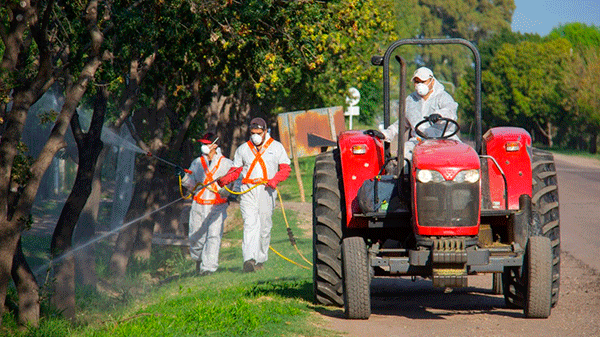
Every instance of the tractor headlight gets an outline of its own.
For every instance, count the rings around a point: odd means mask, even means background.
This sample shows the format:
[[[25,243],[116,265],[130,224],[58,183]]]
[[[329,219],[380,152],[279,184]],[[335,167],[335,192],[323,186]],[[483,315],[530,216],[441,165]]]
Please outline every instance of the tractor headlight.
[[[478,170],[474,169],[472,170],[465,170],[461,171],[457,174],[453,180],[454,182],[461,183],[466,182],[471,183],[475,183],[479,181],[480,175]]]
[[[417,177],[418,181],[422,183],[436,182],[442,182],[445,180],[441,173],[437,171],[433,170],[418,170],[417,173]]]

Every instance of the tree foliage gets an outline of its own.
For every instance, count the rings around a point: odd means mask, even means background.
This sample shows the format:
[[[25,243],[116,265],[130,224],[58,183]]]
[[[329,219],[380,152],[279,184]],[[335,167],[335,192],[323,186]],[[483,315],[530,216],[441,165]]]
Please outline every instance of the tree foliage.
[[[532,132],[537,140],[546,139],[543,143],[587,148],[595,152],[597,135],[597,99],[596,83],[598,76],[596,62],[600,47],[595,41],[600,41],[599,28],[578,23],[573,23],[556,27],[552,33],[542,39],[536,34],[523,34],[504,31],[482,42],[479,49],[482,59],[483,120],[486,127],[505,125],[521,126]],[[460,82],[457,99],[461,107],[468,111],[473,111],[473,71]],[[473,116],[464,113],[469,121]],[[590,146],[583,145],[588,138]]]
[[[557,27],[553,28],[546,38],[550,40],[558,38],[564,38],[568,40],[576,50],[584,53],[586,49],[593,48],[600,48],[600,27],[596,26],[589,26],[583,23],[573,22],[575,23],[564,24]]]
[[[534,43],[526,41],[515,45],[506,44],[497,52],[496,57],[488,69],[482,73],[484,85],[497,95],[503,98],[502,104],[486,105],[493,117],[505,121],[513,117],[525,120],[533,120],[539,122],[552,118],[557,114],[555,108],[560,106],[560,97],[556,96],[562,91],[560,86],[562,76],[570,57],[570,43],[562,38],[550,42],[540,43]]]
[[[169,62],[180,64],[182,80],[171,91],[185,97],[189,91],[190,76],[199,76],[203,85],[209,88],[216,84],[226,93],[232,93],[241,88],[245,88],[253,99],[253,103],[269,113],[343,104],[346,91],[351,85],[361,88],[363,84],[380,81],[376,71],[369,63],[371,55],[379,53],[391,41],[395,27],[396,5],[391,1],[376,2],[370,1],[345,0],[326,3],[314,1],[301,2],[261,1],[236,2],[214,11],[189,11],[189,20],[185,23],[189,29],[177,38],[167,52]]]
[[[466,0],[447,0],[443,1],[429,0],[420,0],[418,10],[421,14],[421,28],[418,37],[427,38],[462,38],[477,44],[510,28],[510,23],[515,6],[513,0],[478,1]],[[458,46],[446,46],[442,47],[424,47],[420,53],[420,59],[416,62],[430,67],[439,78],[457,85],[462,77],[466,74],[469,66],[472,62],[471,54],[466,48]]]
[[[526,41],[537,43],[543,39],[538,34],[534,34],[514,32],[507,28],[502,28],[496,33],[483,40],[479,43],[478,48],[481,57],[482,69],[488,69],[492,60],[494,59],[498,51],[506,44],[516,45],[521,42]]]
[[[475,1],[469,0],[447,0],[443,1],[435,0],[420,0],[419,3],[423,8],[422,34],[426,37],[458,37],[477,42],[490,36],[503,29],[509,28],[512,17],[515,7],[514,0]]]

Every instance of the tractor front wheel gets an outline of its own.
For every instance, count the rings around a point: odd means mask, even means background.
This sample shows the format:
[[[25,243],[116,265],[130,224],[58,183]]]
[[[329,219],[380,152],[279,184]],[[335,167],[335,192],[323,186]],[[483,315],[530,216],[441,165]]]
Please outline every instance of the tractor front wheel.
[[[350,237],[344,239],[342,245],[343,275],[345,317],[351,319],[368,319],[371,313],[370,302],[370,274],[368,262],[368,257],[366,245],[362,237]]]
[[[527,318],[546,318],[550,316],[552,305],[552,255],[551,242],[547,237],[539,236],[530,237],[527,245],[523,277],[526,287],[526,291],[524,313]]]

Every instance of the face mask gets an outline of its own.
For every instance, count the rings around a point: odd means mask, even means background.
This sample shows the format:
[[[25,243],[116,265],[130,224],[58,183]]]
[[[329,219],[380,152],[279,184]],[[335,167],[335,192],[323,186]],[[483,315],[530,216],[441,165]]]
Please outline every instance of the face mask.
[[[259,146],[262,142],[263,140],[262,135],[256,134],[252,134],[250,138],[253,144],[257,146]]]
[[[207,145],[203,145],[202,144],[201,149],[202,154],[207,155],[209,154],[210,150],[209,146]]]
[[[429,92],[429,88],[426,84],[422,83],[417,83],[415,87],[415,88],[417,92],[420,96],[426,96]]]

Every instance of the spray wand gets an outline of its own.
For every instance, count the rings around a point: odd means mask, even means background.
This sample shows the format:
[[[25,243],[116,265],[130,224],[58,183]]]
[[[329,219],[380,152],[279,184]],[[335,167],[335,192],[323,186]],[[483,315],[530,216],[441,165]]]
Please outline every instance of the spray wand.
[[[187,173],[188,174],[193,174],[193,172],[191,170],[182,168],[182,167],[178,165],[159,157],[153,154],[149,151],[145,154],[149,157],[153,157],[164,163],[177,168],[181,168],[183,172]],[[211,145],[215,144],[219,137],[216,137],[212,143],[211,144]],[[200,142],[200,140],[195,140],[198,142]]]
[[[191,170],[182,168],[180,166],[168,161],[157,156],[148,151],[146,154],[148,157],[153,157],[164,163],[177,168],[181,168],[185,173],[191,174],[193,173]]]
[[[147,156],[156,158],[157,159],[162,162],[177,168],[178,167],[182,169],[185,173],[191,174],[193,173],[192,171],[188,169],[184,169],[180,167],[180,166],[168,161],[157,156],[148,151],[146,154]]]

